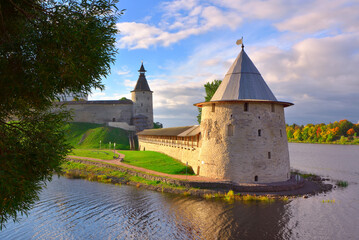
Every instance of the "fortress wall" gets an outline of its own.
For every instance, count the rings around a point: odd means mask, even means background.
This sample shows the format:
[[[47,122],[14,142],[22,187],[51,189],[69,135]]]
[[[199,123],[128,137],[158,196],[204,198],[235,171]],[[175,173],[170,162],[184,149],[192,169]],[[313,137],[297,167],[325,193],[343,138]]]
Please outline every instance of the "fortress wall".
[[[238,102],[236,103],[216,103],[213,113],[212,105],[204,105],[202,109],[202,121],[201,125],[202,143],[199,159],[205,163],[201,167],[200,175],[215,178],[219,178],[237,182],[255,183],[255,176],[259,177],[257,183],[262,183],[284,181],[288,180],[290,176],[289,157],[285,127],[284,110],[282,105],[275,104],[273,113],[271,103],[256,103],[250,102],[248,111],[244,111],[244,102]],[[258,130],[260,130],[260,136],[258,136]]]
[[[110,127],[120,128],[128,131],[136,131],[136,127],[125,122],[109,122],[106,124]]]
[[[196,147],[192,148],[193,147],[175,147],[169,144],[168,145],[164,144],[150,143],[145,141],[141,141],[140,137],[139,140],[140,151],[154,151],[163,153],[176,159],[180,161],[185,164],[188,162],[188,165],[192,167],[196,174],[197,172],[197,168],[200,164],[199,160],[198,160],[200,148]]]
[[[72,109],[73,122],[87,122],[103,124],[103,123],[112,122],[115,118],[115,122],[126,122],[127,124],[131,124],[132,113],[133,111],[133,107],[132,103],[130,104],[94,104],[78,103],[66,105],[67,109]]]

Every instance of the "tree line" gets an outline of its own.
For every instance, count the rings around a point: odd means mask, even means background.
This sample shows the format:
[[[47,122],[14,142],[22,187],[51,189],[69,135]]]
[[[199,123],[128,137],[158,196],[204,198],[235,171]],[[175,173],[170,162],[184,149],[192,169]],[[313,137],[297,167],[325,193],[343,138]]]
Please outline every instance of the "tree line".
[[[298,124],[286,125],[287,138],[289,142],[297,142],[320,143],[337,143],[344,144],[346,143],[359,144],[359,140],[358,136],[359,132],[359,123],[355,124],[351,122],[346,119],[342,120],[333,122],[335,123],[323,124],[325,123],[317,124],[297,125]]]

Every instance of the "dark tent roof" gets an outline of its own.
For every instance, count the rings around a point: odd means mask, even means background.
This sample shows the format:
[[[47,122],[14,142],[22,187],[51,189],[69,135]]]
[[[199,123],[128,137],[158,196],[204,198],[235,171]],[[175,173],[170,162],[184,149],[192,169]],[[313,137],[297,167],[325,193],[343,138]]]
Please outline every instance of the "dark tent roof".
[[[139,71],[140,73],[140,74],[135,87],[133,91],[151,91],[148,84],[145,74],[146,71],[142,63]]]

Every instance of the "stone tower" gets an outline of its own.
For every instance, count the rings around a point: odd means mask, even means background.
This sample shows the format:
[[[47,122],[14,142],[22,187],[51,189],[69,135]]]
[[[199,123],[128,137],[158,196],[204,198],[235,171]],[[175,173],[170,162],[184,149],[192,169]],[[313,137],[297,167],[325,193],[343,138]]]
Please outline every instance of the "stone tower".
[[[153,107],[152,92],[149,87],[145,74],[146,71],[142,62],[139,72],[139,77],[136,85],[133,91],[131,91],[131,97],[134,104],[133,115],[133,123],[136,127],[136,131],[141,131],[145,129],[153,128]]]
[[[194,105],[202,108],[202,120],[201,124],[202,146],[199,155],[200,175],[210,177],[224,179],[237,183],[266,183],[284,181],[290,179],[290,166],[284,114],[284,108],[294,104],[278,101],[267,85],[259,72],[244,50],[243,44],[242,50],[228,71],[219,87],[210,102],[203,102]]]

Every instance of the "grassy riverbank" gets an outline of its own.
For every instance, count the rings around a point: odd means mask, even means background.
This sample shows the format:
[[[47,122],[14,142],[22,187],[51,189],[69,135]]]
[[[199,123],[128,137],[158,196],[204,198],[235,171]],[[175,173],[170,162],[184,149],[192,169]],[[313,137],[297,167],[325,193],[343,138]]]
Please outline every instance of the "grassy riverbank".
[[[176,174],[183,175],[187,173],[187,175],[194,175],[192,168],[187,166],[179,161],[173,158],[161,153],[150,151],[130,151],[122,150],[124,151],[117,151],[125,155],[123,162],[127,164],[159,172],[170,174]],[[108,150],[86,149],[73,149],[70,155],[85,157],[95,158],[105,160],[112,160],[114,156],[114,152]]]
[[[71,179],[82,179],[90,181],[95,181],[103,183],[120,185],[125,184],[156,191],[178,194],[185,196],[195,196],[202,197],[206,199],[217,200],[221,200],[229,202],[237,201],[248,202],[253,202],[270,203],[276,200],[288,201],[290,197],[286,196],[265,195],[247,194],[235,193],[231,190],[227,192],[225,191],[204,189],[192,188],[171,184],[161,181],[149,180],[138,176],[134,176],[125,171],[124,172],[106,167],[101,167],[90,164],[79,163],[79,162],[68,161],[61,164],[62,171],[62,175]]]
[[[185,188],[181,186],[177,186],[169,184],[159,181],[148,180],[144,178],[137,176],[133,176],[125,172],[120,171],[105,167],[99,167],[94,165],[81,163],[70,161],[65,161],[61,166],[64,176],[68,178],[72,178],[76,179],[77,178],[105,183],[121,184],[140,183],[147,185],[166,187],[177,188]]]
[[[158,152],[148,151],[121,151],[119,152],[125,155],[124,162],[131,165],[140,167],[159,172],[171,174],[185,174],[190,175],[194,175],[192,168],[187,166],[179,161],[172,158],[164,154]]]

